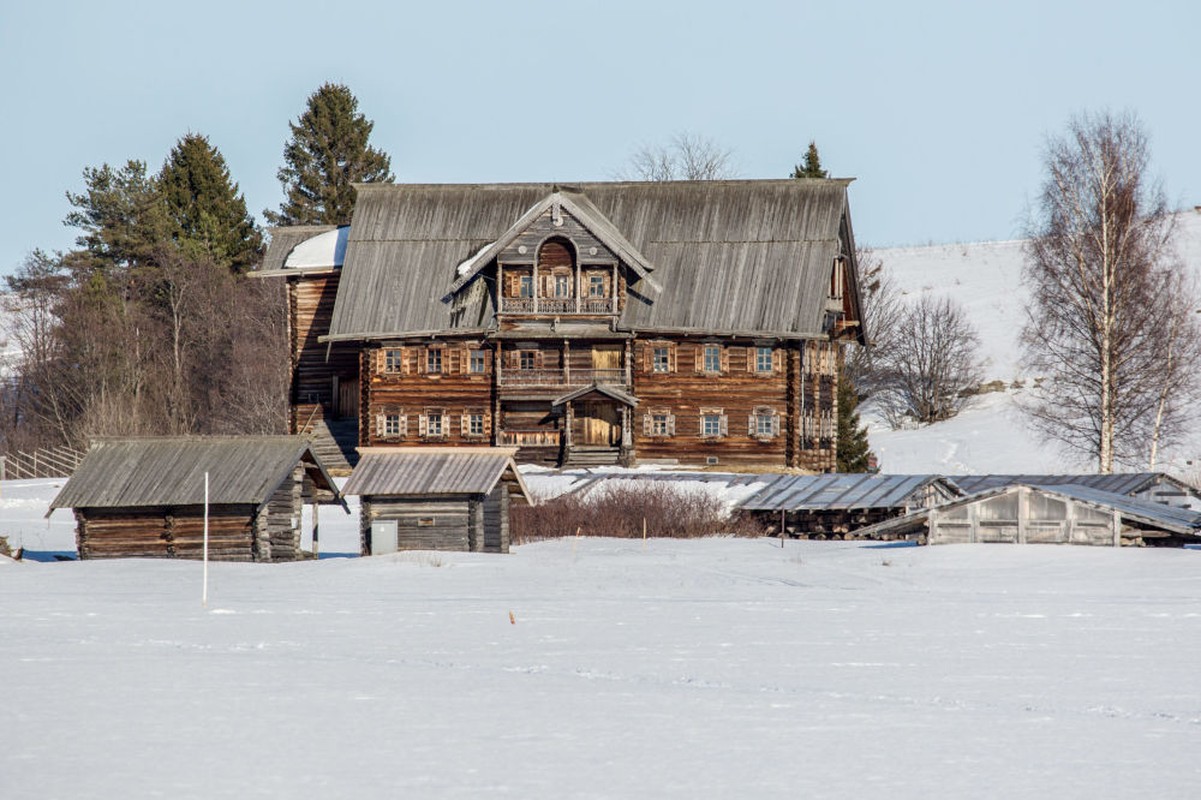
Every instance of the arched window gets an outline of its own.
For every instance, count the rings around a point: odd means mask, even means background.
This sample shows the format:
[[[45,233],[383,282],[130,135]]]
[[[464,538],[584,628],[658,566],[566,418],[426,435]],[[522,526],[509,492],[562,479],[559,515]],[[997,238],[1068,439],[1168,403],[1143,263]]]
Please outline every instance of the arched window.
[[[540,297],[562,301],[575,297],[575,249],[568,240],[556,237],[549,239],[543,243],[538,252],[537,268],[541,285]],[[559,311],[571,310],[565,307]]]

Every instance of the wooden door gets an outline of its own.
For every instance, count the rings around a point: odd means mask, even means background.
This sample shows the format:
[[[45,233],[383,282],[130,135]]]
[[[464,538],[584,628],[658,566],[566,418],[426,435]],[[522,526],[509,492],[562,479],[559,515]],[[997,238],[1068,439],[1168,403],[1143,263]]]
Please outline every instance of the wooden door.
[[[620,412],[614,403],[594,400],[584,403],[583,423],[583,444],[595,446],[616,446],[621,442]]]

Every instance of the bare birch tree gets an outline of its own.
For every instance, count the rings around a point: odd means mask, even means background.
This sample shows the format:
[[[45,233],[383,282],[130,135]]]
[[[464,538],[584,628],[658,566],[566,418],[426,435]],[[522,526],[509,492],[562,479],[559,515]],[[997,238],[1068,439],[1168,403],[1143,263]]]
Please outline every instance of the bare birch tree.
[[[1116,463],[1141,463],[1173,433],[1185,409],[1171,398],[1191,377],[1186,374],[1197,334],[1194,321],[1171,311],[1178,302],[1195,309],[1195,299],[1186,294],[1172,249],[1172,221],[1162,189],[1148,177],[1149,147],[1143,128],[1133,114],[1083,114],[1071,120],[1066,135],[1049,140],[1045,157],[1047,174],[1032,223],[1023,274],[1031,296],[1022,336],[1026,368],[1043,379],[1026,408],[1037,430],[1094,461],[1099,472],[1112,473]],[[1176,384],[1168,396],[1163,396],[1164,384]]]
[[[687,132],[682,132],[673,136],[669,144],[665,146],[642,146],[630,156],[628,169],[619,176],[625,179],[651,181],[697,180],[721,180],[735,177],[735,171],[731,163],[732,153],[708,138]]]
[[[859,267],[863,318],[866,326],[867,345],[850,347],[845,364],[845,373],[862,397],[870,397],[888,383],[886,364],[897,340],[901,318],[905,310],[900,291],[891,273],[881,259],[870,248],[857,248],[856,260]]]
[[[909,419],[925,424],[946,420],[956,415],[970,399],[981,377],[978,354],[979,336],[961,307],[949,298],[938,299],[925,295],[905,308],[897,322],[895,339],[887,352],[877,356],[881,383],[876,394],[886,420],[896,428]]]

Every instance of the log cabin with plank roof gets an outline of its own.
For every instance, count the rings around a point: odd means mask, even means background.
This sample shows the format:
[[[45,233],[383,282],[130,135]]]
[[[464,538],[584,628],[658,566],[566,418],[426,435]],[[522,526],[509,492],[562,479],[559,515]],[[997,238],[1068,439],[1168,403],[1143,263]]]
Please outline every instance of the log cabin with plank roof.
[[[841,345],[864,340],[853,234],[847,201],[848,180],[789,180],[456,185],[360,185],[327,332],[317,340],[325,348],[352,348],[358,353],[358,445],[363,446],[501,446],[517,448],[517,461],[564,465],[666,463],[831,470],[835,467],[836,389]],[[294,358],[295,386],[308,385],[311,361]],[[295,324],[294,332],[321,327],[316,322]],[[304,415],[294,396],[294,419]]]

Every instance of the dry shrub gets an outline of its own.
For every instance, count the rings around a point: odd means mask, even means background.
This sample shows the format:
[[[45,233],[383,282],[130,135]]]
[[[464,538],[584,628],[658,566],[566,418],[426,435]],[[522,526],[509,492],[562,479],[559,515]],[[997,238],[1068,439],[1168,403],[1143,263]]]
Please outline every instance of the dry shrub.
[[[517,544],[574,535],[579,531],[581,535],[626,538],[641,538],[645,522],[647,537],[694,538],[716,535],[758,536],[763,534],[762,527],[749,518],[729,515],[720,500],[704,492],[690,491],[667,483],[653,482],[645,485],[620,485],[601,488],[584,496],[573,494],[564,495],[534,506],[514,507],[511,513],[511,540]]]

